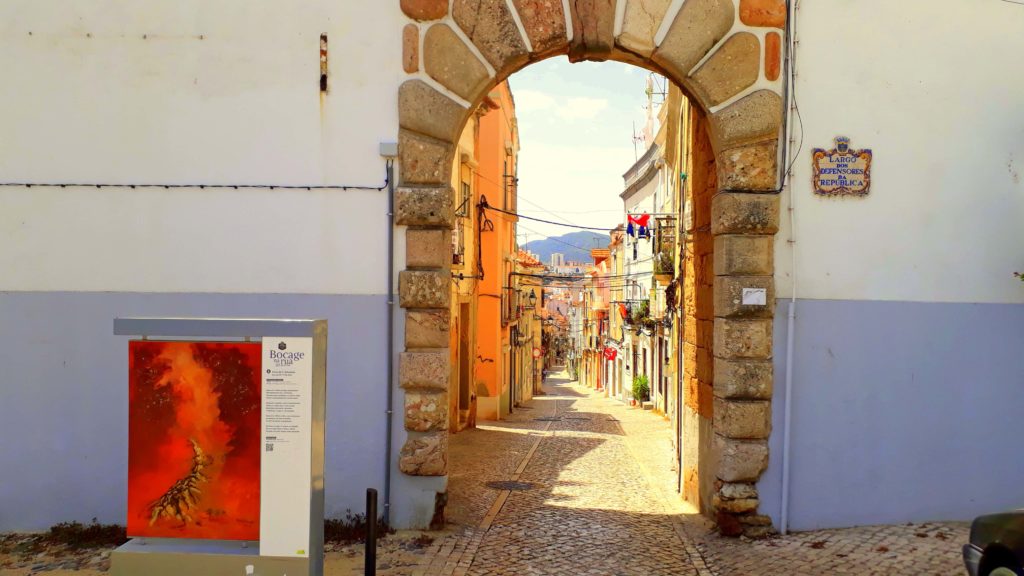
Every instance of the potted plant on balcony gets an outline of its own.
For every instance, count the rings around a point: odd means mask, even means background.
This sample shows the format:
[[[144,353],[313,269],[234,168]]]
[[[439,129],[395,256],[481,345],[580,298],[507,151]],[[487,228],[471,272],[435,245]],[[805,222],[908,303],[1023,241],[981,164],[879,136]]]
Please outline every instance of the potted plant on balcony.
[[[646,300],[631,302],[628,324],[635,326],[641,326],[650,315],[650,303]]]
[[[632,394],[631,405],[635,406],[639,403],[642,403],[649,400],[649,388],[648,377],[645,375],[639,375],[634,377],[632,388]]]

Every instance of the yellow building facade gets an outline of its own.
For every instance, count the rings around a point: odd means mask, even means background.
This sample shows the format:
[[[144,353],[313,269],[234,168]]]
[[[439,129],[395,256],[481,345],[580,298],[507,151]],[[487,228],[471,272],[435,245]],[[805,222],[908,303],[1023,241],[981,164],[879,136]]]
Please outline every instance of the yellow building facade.
[[[513,328],[517,325],[521,302],[512,288],[517,255],[516,236],[516,191],[519,142],[514,99],[506,81],[490,91],[469,119],[460,137],[452,169],[453,206],[456,217],[452,233],[452,280],[450,340],[451,359],[450,430],[457,431],[481,419],[497,419],[508,414],[517,400],[512,384],[514,376]]]

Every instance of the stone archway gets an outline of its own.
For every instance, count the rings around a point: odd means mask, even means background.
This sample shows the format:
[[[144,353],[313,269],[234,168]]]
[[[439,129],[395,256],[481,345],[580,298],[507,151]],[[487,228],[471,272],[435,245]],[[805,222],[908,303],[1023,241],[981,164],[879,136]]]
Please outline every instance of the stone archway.
[[[410,476],[446,476],[448,435],[444,421],[425,431],[416,408],[425,401],[448,406],[449,361],[450,244],[447,233],[453,222],[450,170],[455,142],[471,110],[495,84],[532,62],[564,53],[573,61],[621,61],[662,73],[674,81],[706,112],[717,169],[717,192],[711,201],[710,226],[714,247],[714,386],[700,404],[713,413],[713,442],[714,504],[720,522],[750,527],[762,523],[755,483],[767,466],[772,380],[773,252],[779,217],[778,154],[782,115],[781,47],[786,15],[785,0],[686,0],[679,8],[670,0],[401,0],[402,11],[412,20],[403,30],[403,66],[409,78],[399,87],[399,185],[396,195],[396,224],[406,228],[406,264],[399,276],[400,305],[405,309],[405,350],[400,357],[399,384],[403,390],[408,436],[399,456],[399,470]],[[745,287],[768,288],[768,306],[743,306],[740,295]]]

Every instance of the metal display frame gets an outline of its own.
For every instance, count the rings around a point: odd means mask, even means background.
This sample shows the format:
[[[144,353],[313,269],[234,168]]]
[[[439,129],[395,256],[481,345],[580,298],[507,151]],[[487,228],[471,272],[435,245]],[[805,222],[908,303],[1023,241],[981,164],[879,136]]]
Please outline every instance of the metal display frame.
[[[240,541],[136,537],[111,553],[111,576],[179,576],[183,574],[200,574],[212,576],[270,576],[299,575],[320,576],[324,570],[324,467],[325,445],[327,325],[326,319],[182,318],[114,318],[113,333],[118,336],[135,336],[144,339],[187,339],[218,341],[234,339],[259,343],[265,338],[312,338],[312,360],[311,421],[310,518],[308,556],[302,557],[260,556],[260,541]]]

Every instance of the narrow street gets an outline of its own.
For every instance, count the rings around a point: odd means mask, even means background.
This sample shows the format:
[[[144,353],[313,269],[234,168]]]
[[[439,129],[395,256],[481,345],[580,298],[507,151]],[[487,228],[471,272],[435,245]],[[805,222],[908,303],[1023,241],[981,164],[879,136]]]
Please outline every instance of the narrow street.
[[[537,397],[528,408],[516,411],[511,420],[479,426],[477,432],[455,436],[452,448],[451,521],[474,533],[463,556],[471,556],[472,562],[459,561],[467,575],[510,574],[625,574],[671,575],[698,574],[686,549],[677,516],[646,475],[609,400],[580,390],[561,373],[547,380],[546,395]],[[512,490],[494,490],[487,483],[504,480],[519,482]],[[489,508],[480,504],[493,501]]]
[[[479,423],[477,428],[452,436],[448,514],[449,528],[441,533],[400,533],[381,541],[377,574],[389,576],[586,575],[743,575],[796,576],[826,574],[884,575],[910,573],[958,576],[963,573],[958,549],[968,533],[966,523],[936,523],[814,531],[755,541],[719,537],[708,522],[673,497],[675,472],[667,464],[671,457],[670,424],[655,414],[626,406],[583,387],[560,373],[547,377],[545,392],[503,421]],[[328,553],[328,574],[361,575],[361,545]],[[490,482],[522,483],[501,489]]]

